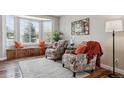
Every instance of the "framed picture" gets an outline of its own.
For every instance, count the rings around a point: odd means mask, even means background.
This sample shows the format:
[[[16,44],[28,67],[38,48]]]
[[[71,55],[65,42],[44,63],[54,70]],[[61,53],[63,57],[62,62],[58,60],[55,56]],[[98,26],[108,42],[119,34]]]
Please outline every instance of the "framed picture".
[[[89,18],[86,18],[84,19],[72,22],[71,25],[71,34],[74,35],[89,35]]]

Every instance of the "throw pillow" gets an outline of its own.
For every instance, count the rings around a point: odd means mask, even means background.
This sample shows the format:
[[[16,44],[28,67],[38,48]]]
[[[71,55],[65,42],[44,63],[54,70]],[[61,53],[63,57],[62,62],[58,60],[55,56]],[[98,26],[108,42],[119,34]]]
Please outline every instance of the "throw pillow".
[[[45,49],[46,45],[44,40],[39,40],[40,53],[41,54],[45,54]]]
[[[55,50],[58,46],[59,45],[58,42],[54,42],[52,46]]]
[[[39,40],[39,45],[37,45],[41,48],[45,48],[45,41],[43,40]]]
[[[76,48],[75,53],[76,54],[80,54],[85,53],[86,47],[88,47],[84,44],[81,44],[80,46]]]
[[[23,44],[20,42],[16,41],[15,43],[15,47],[18,48],[24,48]]]

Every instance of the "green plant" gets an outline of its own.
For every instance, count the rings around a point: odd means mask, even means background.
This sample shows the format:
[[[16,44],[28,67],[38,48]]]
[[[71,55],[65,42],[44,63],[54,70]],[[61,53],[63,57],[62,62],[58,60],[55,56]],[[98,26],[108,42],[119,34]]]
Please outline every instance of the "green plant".
[[[52,38],[55,42],[56,41],[60,40],[61,38],[60,34],[61,36],[60,32],[56,31],[54,33],[53,31]]]

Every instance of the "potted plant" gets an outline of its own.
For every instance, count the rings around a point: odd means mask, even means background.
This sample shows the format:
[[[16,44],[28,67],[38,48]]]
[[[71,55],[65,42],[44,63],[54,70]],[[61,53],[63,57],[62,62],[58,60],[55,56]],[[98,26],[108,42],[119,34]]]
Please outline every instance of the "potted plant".
[[[61,39],[61,35],[60,32],[56,31],[54,33],[53,31],[52,38],[54,41],[57,41]]]

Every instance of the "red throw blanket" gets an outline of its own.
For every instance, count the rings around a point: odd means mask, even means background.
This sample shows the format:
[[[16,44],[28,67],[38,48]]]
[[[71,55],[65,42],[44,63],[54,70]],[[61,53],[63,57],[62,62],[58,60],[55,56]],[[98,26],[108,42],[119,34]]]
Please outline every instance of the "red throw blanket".
[[[87,63],[90,63],[91,59],[95,58],[93,57],[96,56],[97,56],[96,61],[96,66],[100,67],[100,58],[103,54],[101,46],[99,42],[93,41],[88,41],[87,44],[86,55],[88,60]]]

